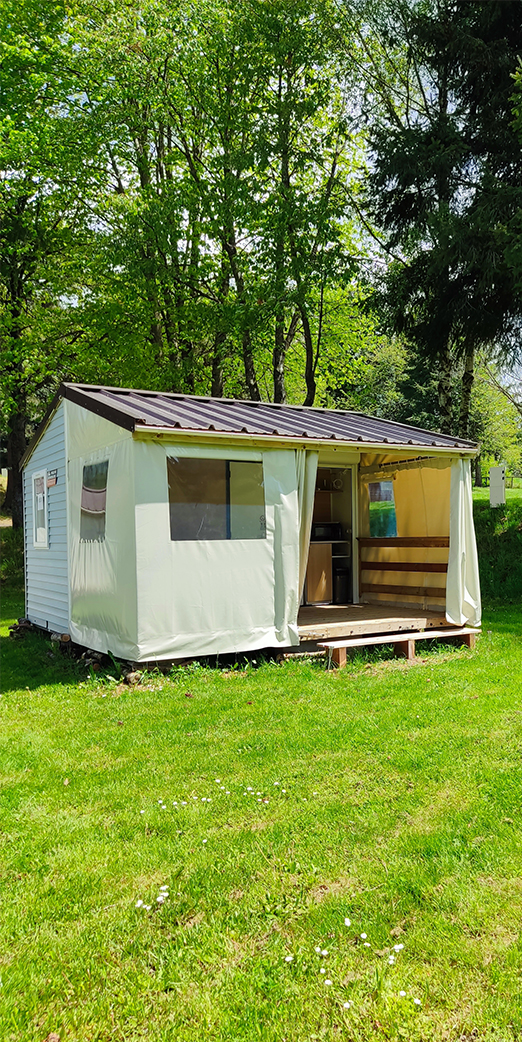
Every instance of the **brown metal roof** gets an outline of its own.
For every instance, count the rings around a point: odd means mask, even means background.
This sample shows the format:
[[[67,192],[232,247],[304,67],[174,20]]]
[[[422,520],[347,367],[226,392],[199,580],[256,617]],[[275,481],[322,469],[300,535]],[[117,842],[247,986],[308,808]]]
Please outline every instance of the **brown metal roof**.
[[[63,383],[47,415],[53,411],[60,398],[64,397],[126,429],[136,431],[143,427],[154,427],[190,432],[215,432],[297,440],[316,440],[358,445],[386,445],[407,447],[474,450],[475,443],[391,421],[349,411],[238,400],[78,384]],[[47,422],[47,416],[25,454],[24,460],[29,456]]]

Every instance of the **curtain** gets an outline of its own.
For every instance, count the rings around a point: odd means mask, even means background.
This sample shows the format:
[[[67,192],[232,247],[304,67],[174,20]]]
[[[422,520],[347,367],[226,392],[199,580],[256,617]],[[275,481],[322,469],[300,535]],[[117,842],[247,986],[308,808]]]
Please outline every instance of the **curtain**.
[[[450,508],[450,542],[447,581],[446,608],[446,618],[452,624],[462,626],[466,624],[479,626],[481,618],[481,605],[478,560],[473,519],[471,473],[469,459],[457,459],[452,462],[451,475]]]
[[[307,567],[315,493],[318,459],[318,451],[296,450],[296,465],[298,500],[299,522],[299,571],[298,604],[301,600]]]

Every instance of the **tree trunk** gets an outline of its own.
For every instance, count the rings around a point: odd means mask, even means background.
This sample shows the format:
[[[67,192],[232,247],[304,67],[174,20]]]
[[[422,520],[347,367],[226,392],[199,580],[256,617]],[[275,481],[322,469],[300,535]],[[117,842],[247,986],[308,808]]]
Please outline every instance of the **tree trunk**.
[[[284,367],[285,357],[285,341],[284,312],[279,310],[275,320],[275,328],[273,360],[274,403],[284,404],[286,400],[285,377]]]
[[[245,327],[242,334],[242,349],[246,386],[251,400],[261,401],[261,395],[258,387],[253,356],[250,329]],[[234,228],[229,228],[229,232],[222,243],[223,249],[228,259],[234,280],[239,301],[246,307],[246,297],[244,281],[238,262]]]
[[[474,366],[475,354],[473,344],[467,344],[465,354],[465,363],[462,381],[462,388],[459,421],[459,437],[466,439],[468,436],[469,420],[472,390],[474,379]]]
[[[450,345],[447,340],[440,355],[439,365],[440,365],[439,375],[438,396],[441,421],[441,433],[446,434],[452,434],[452,388],[451,384],[452,370],[452,361]]]
[[[482,470],[480,462],[480,457],[476,457],[474,465],[474,476],[475,478],[474,483],[476,487],[483,488],[483,481]]]
[[[306,308],[303,304],[300,309],[305,345],[306,356],[305,369],[305,377],[307,390],[305,399],[303,404],[311,407],[314,403],[316,391],[314,356],[314,351],[311,328]]]
[[[214,398],[222,398],[224,389],[223,358],[223,348],[226,341],[226,331],[218,331],[215,336],[214,341],[212,364],[212,377],[211,396]]]
[[[13,528],[20,530],[23,526],[23,508],[22,475],[20,471],[20,462],[26,447],[26,437],[25,433],[26,423],[25,413],[17,412],[9,417],[7,440],[8,474],[8,482],[6,499],[9,503],[12,517]]]
[[[253,357],[250,330],[244,329],[242,336],[242,340],[243,358],[246,384],[250,399],[256,401],[261,401],[261,395],[258,386]]]

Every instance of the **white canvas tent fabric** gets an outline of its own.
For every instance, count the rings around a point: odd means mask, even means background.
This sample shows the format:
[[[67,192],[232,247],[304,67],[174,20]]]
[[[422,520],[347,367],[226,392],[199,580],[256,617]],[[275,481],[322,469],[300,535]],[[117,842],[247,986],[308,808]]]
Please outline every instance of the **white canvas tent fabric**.
[[[299,569],[298,592],[300,602],[303,591],[308,559],[316,483],[318,460],[318,452],[302,450],[296,450],[296,466],[299,512]]]
[[[137,659],[164,659],[194,655],[219,654],[299,643],[297,625],[299,558],[298,531],[299,515],[295,455],[293,450],[256,451],[249,449],[165,444],[148,440],[135,442],[136,538],[138,614]],[[168,455],[224,459],[262,461],[264,476],[266,539],[248,539],[171,541],[170,534],[166,460]]]
[[[470,463],[469,459],[456,459],[452,461],[451,476],[450,515],[450,544],[447,579],[446,616],[448,621],[458,626],[467,625],[479,626],[481,618],[481,604],[478,559],[473,519],[471,475]]]
[[[68,494],[70,585],[70,632],[72,639],[92,649],[112,653],[123,658],[135,660],[137,651],[137,601],[135,556],[136,552],[134,517],[134,482],[133,443],[130,437],[111,441],[118,428],[102,419],[79,409],[86,421],[84,427],[83,454],[69,460],[68,471]],[[101,541],[80,541],[80,531],[82,482],[84,466],[108,460],[105,538]],[[77,432],[74,450],[80,447],[81,441]]]

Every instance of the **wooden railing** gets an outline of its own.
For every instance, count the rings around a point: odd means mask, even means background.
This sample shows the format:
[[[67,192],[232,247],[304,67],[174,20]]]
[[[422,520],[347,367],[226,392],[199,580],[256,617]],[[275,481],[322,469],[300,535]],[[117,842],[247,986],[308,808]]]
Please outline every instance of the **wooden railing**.
[[[358,541],[359,547],[359,571],[361,577],[363,572],[382,572],[386,571],[399,572],[446,573],[449,565],[445,562],[368,561],[363,559],[362,552],[364,548],[384,547],[389,548],[449,548],[449,537],[442,536],[432,537],[360,537]],[[445,600],[446,592],[445,587],[398,585],[385,584],[360,581],[359,587],[361,593],[383,593],[398,596],[420,596]]]

